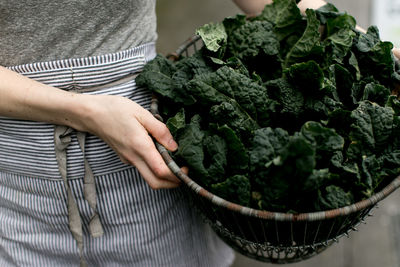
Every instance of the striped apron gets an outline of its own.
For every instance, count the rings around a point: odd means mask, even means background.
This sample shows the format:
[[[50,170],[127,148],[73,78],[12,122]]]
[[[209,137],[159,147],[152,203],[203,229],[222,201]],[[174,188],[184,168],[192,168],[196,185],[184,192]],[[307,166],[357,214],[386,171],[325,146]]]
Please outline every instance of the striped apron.
[[[122,163],[116,153],[97,137],[88,134],[82,138],[82,133],[68,131],[68,143],[64,146],[65,160],[65,178],[62,174],[55,133],[56,125],[0,117],[0,266],[79,266],[83,261],[90,266],[171,266],[175,267],[210,266],[221,267],[231,265],[234,253],[204,224],[183,198],[181,189],[152,190],[133,166]],[[140,72],[146,62],[155,56],[154,42],[121,52],[93,57],[27,64],[8,68],[28,77],[49,85],[66,90],[72,90],[85,94],[106,94],[124,96],[149,109],[151,96],[147,90],[136,86],[135,79],[125,79]],[[70,196],[76,205],[82,230],[82,248],[71,231],[69,207]],[[89,168],[94,179],[95,197],[95,208],[90,204],[84,192]],[[98,218],[101,228],[97,237],[91,236],[91,223],[95,214]]]

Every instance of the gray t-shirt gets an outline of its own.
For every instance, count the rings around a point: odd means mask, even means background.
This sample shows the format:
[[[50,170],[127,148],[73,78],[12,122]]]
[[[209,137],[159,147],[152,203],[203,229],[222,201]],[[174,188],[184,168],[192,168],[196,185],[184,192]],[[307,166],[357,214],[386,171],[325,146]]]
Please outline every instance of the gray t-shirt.
[[[85,57],[110,53],[128,49],[135,46],[149,42],[153,42],[157,39],[156,28],[155,0],[0,0],[0,66],[11,66],[35,62],[69,58]]]

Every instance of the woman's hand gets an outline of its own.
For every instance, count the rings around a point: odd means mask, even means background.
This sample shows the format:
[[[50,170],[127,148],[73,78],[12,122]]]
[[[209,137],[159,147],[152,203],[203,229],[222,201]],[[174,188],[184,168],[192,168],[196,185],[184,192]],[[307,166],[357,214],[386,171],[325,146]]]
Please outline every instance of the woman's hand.
[[[153,137],[161,144],[171,151],[175,151],[178,147],[166,125],[158,120],[149,112],[136,103],[124,97],[105,95],[80,95],[83,101],[88,104],[87,114],[83,117],[75,118],[77,123],[74,128],[81,131],[86,131],[98,136],[108,144],[119,156],[124,163],[134,165],[139,171],[151,188],[155,189],[176,187],[180,184],[180,180],[171,172],[154,145],[152,138]]]
[[[81,131],[89,132],[103,139],[120,157],[122,161],[136,166],[148,184],[154,189],[178,187],[180,181],[171,172],[156,149],[151,136],[171,151],[177,149],[177,145],[173,140],[168,128],[156,119],[147,111],[131,100],[119,96],[101,95],[96,96],[90,95],[84,95],[65,91],[41,83],[23,76],[0,66],[0,116],[43,122],[59,125],[65,125]]]

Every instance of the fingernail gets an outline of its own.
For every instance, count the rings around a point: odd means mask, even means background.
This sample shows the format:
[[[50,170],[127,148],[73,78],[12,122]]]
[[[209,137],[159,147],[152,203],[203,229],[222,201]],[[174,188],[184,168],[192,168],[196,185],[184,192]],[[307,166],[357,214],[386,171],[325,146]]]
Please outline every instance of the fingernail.
[[[175,150],[178,148],[178,144],[172,139],[170,139],[168,143],[168,147],[172,150],[174,151]]]

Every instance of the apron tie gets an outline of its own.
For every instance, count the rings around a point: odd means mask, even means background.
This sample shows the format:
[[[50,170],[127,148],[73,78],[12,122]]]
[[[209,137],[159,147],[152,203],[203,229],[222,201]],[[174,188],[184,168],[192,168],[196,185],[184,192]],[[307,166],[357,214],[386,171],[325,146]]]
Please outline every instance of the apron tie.
[[[71,134],[75,131],[71,127],[55,125],[55,134],[54,138],[55,144],[55,150],[58,167],[64,183],[67,193],[67,202],[69,227],[73,237],[77,243],[80,255],[80,266],[83,267],[87,266],[87,265],[83,257],[83,238],[82,221],[76,201],[73,196],[71,189],[68,184],[67,177],[67,156],[66,149],[71,142]],[[102,236],[104,232],[97,211],[97,200],[94,175],[86,158],[85,153],[85,149],[86,133],[82,132],[77,132],[77,136],[78,142],[83,154],[85,170],[84,179],[84,197],[88,202],[93,213],[90,219],[89,226],[89,230],[92,237],[97,237]]]

